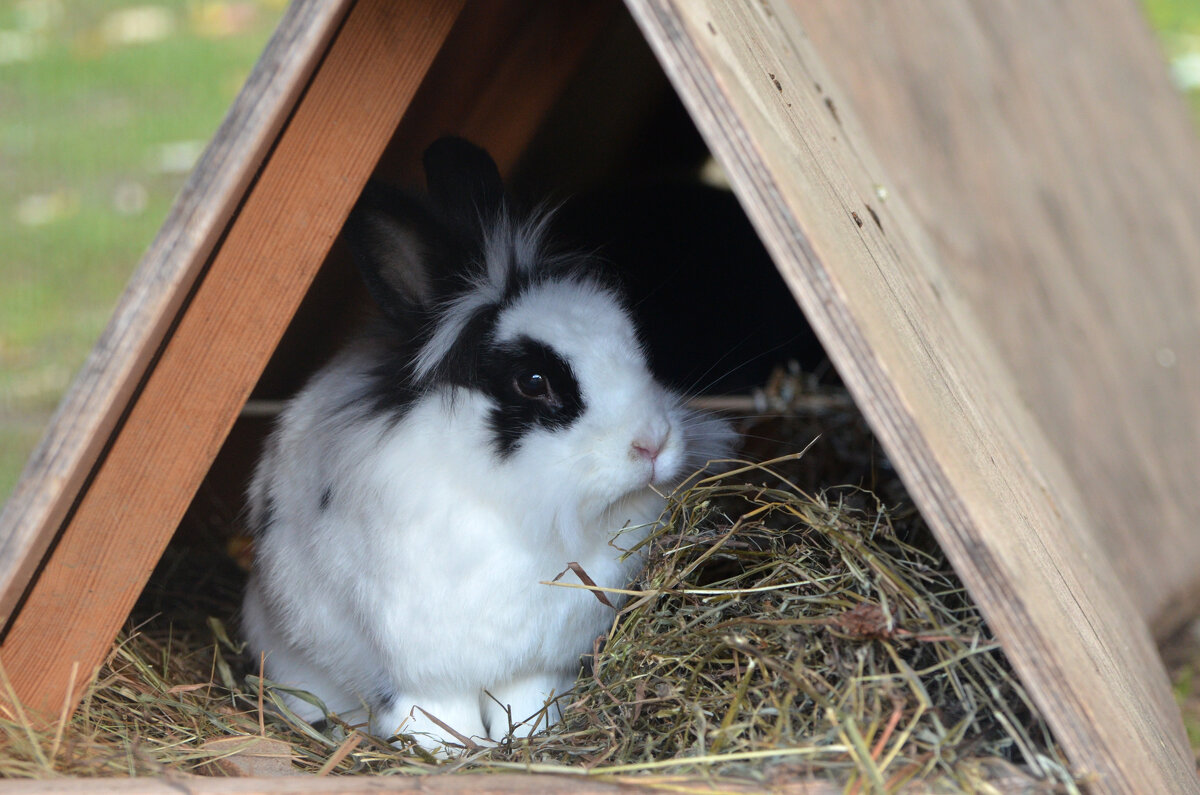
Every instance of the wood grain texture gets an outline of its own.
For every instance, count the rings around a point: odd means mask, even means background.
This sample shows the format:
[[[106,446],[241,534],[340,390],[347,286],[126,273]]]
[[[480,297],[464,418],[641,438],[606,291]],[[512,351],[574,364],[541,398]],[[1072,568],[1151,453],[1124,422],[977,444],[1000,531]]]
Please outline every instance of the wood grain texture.
[[[431,795],[550,795],[556,793],[572,793],[576,795],[660,795],[665,792],[699,795],[710,792],[716,795],[834,795],[843,789],[824,782],[795,781],[758,785],[680,777],[644,779],[636,777],[599,777],[538,774],[490,774],[486,775],[352,776],[333,777],[299,776],[268,779],[187,777],[119,779],[57,779],[45,781],[8,781],[2,786],[6,795],[46,795],[64,793],[82,795],[262,795],[333,795],[361,793],[425,793]]]
[[[419,152],[442,134],[456,134],[485,147],[506,176],[607,22],[620,7],[618,0],[576,0],[570,3],[555,3],[542,0],[507,0],[503,3],[468,3],[413,104],[413,111],[404,118],[376,174],[398,184],[422,184]]]
[[[111,445],[0,648],[0,658],[19,698],[33,711],[50,716],[59,710],[73,663],[81,668],[77,692],[104,656],[341,227],[351,207],[444,40],[461,7],[461,0],[392,3],[387,0],[359,0],[350,12],[259,174],[146,378]]]
[[[852,107],[838,104],[839,91],[787,2],[723,3],[712,0],[626,0],[792,289],[955,568],[966,584],[1079,773],[1096,777],[1091,792],[1200,792],[1179,715],[1149,634],[1106,556],[1071,478],[1019,396],[1016,386],[899,188],[883,203],[875,186],[896,184],[878,163]]]
[[[6,622],[100,457],[127,404],[138,387],[211,252],[325,50],[351,0],[298,0],[292,3],[214,139],[185,184],[164,225],[140,263],[103,334],[62,401],[0,516],[0,622]]]
[[[843,93],[834,101],[853,107],[895,193],[903,193],[945,269],[1007,361],[1021,394],[1086,496],[1086,506],[1103,546],[1139,610],[1162,638],[1200,607],[1200,469],[1195,464],[1200,447],[1200,142],[1181,98],[1168,81],[1165,63],[1136,3],[1114,0],[1019,4],[979,2],[902,4],[804,0],[793,6]]]

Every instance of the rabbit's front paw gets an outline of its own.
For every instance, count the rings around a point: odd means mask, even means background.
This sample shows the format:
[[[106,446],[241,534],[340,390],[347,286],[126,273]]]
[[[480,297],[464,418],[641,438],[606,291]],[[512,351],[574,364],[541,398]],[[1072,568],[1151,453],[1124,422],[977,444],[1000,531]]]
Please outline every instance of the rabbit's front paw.
[[[383,738],[390,738],[399,735],[410,735],[421,747],[439,756],[455,756],[463,751],[490,744],[483,721],[478,696],[454,697],[436,699],[425,697],[418,699],[398,697],[389,705],[374,712],[370,721],[371,733]]]
[[[484,713],[490,736],[496,738],[511,737],[525,737],[550,727],[560,721],[567,700],[561,697],[574,686],[574,674],[540,672],[518,676],[503,684],[489,689],[484,696]]]

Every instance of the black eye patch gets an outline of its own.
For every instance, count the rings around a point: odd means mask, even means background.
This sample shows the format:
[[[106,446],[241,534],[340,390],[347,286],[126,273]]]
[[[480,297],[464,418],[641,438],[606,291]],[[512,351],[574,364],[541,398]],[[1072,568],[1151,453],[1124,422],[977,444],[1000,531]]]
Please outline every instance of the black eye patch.
[[[528,432],[535,428],[564,429],[577,419],[585,408],[575,375],[568,362],[548,345],[523,336],[514,342],[496,346],[484,356],[481,389],[496,402],[489,418],[495,448],[502,459],[511,455]]]

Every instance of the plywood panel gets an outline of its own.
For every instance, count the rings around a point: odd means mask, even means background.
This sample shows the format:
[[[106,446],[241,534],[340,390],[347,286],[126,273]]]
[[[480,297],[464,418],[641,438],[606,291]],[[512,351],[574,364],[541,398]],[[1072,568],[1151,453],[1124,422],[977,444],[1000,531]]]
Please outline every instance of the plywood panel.
[[[716,0],[626,0],[728,175],[747,212],[955,568],[962,577],[1080,774],[1095,776],[1095,792],[1200,792],[1177,710],[1148,632],[1109,561],[1069,474],[1020,398],[1014,381],[958,289],[900,189],[884,203],[876,186],[895,185],[874,154],[852,108],[837,104],[841,95],[787,2],[723,3]]]
[[[1018,389],[1085,494],[1089,516],[1138,609],[1162,636],[1200,607],[1200,469],[1195,464],[1200,445],[1200,141],[1179,95],[1168,83],[1166,65],[1136,3],[1118,0],[1043,3],[846,3],[839,0],[802,0],[792,4],[843,93],[833,98],[840,107],[852,107],[890,179],[888,190],[905,198],[954,284],[965,296],[1017,379]]]
[[[113,640],[342,225],[350,209],[435,57],[460,9],[462,0],[425,0],[397,5],[385,0],[361,0],[354,5],[262,169],[237,208],[237,214],[153,362],[95,474],[0,646],[0,659],[18,697],[37,714],[56,715],[66,699],[73,702]],[[66,692],[75,666],[74,692]]]
[[[163,227],[140,264],[107,327],[59,407],[0,516],[0,623],[7,621],[92,470],[180,310],[187,295],[294,106],[351,2],[347,1],[298,0],[290,6],[247,83],[177,199]]]

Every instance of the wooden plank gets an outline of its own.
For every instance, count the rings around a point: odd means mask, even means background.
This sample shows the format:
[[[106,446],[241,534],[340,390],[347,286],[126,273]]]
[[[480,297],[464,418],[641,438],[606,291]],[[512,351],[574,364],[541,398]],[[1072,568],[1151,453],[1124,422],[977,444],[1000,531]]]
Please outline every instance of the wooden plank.
[[[838,106],[852,106],[895,191],[905,193],[947,274],[966,297],[1018,381],[1019,391],[1087,497],[1086,506],[1104,547],[1139,610],[1162,638],[1200,607],[1200,470],[1194,464],[1200,445],[1200,140],[1137,3],[1115,0],[1020,4],[987,2],[898,4],[805,0],[792,5],[844,93],[834,98]]]
[[[399,184],[421,184],[420,152],[437,137],[450,133],[478,143],[487,149],[505,175],[509,173],[535,131],[588,52],[588,48],[620,6],[616,0],[576,0],[571,3],[549,3],[542,0],[508,0],[504,3],[473,3],[465,9],[413,105],[413,112],[404,119],[377,172],[381,177]]]
[[[876,185],[895,185],[873,155],[852,108],[837,105],[838,91],[789,5],[782,0],[743,4],[704,0],[626,0],[720,162],[768,248],[917,503],[1079,773],[1094,777],[1093,792],[1200,792],[1177,708],[1148,632],[1100,547],[1074,484],[1018,395],[1015,384],[961,296],[900,190],[882,203]]]
[[[351,1],[296,0],[289,8],[261,58],[209,147],[185,184],[165,224],[140,263],[109,324],[57,410],[0,517],[0,623],[6,623],[93,469],[204,265],[325,50]]]
[[[353,7],[163,347],[97,471],[0,648],[0,657],[18,696],[31,710],[50,716],[78,692],[109,647],[343,223],[351,207],[444,40],[461,7],[461,0],[428,0],[406,3],[360,0]],[[64,692],[75,664],[81,669],[73,694]]]
[[[2,787],[6,795],[46,795],[64,793],[83,795],[200,795],[267,795],[271,793],[289,793],[293,795],[335,795],[357,793],[441,793],[448,795],[541,795],[568,793],[575,795],[660,795],[665,792],[707,793],[793,795],[834,795],[843,788],[819,781],[781,781],[777,783],[758,784],[680,777],[660,778],[534,774],[489,774],[483,775],[362,776],[345,777],[290,776],[269,779],[188,777],[115,779],[55,779],[43,781],[7,781]]]

